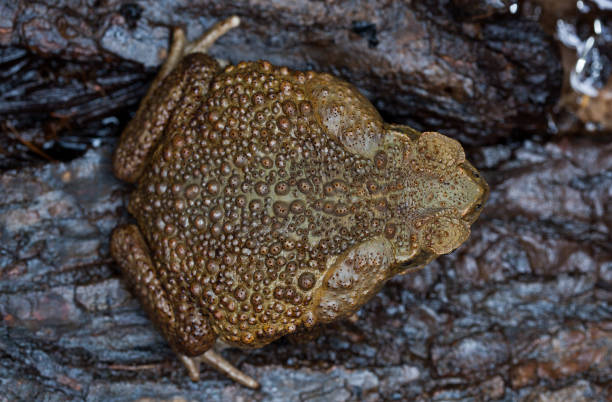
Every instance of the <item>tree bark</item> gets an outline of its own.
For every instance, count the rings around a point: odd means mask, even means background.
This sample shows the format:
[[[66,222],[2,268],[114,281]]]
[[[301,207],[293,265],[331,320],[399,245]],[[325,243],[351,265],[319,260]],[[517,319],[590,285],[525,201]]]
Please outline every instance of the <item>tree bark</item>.
[[[609,136],[552,136],[548,131],[548,114],[559,99],[562,74],[557,46],[535,21],[508,12],[510,2],[466,1],[371,2],[253,2],[171,1],[148,3],[45,1],[0,4],[0,158],[0,400],[129,400],[141,398],[211,400],[466,400],[603,400],[611,394],[612,368],[612,147]],[[124,205],[130,187],[111,176],[110,156],[119,133],[135,109],[166,50],[171,26],[183,25],[193,39],[216,20],[237,13],[244,23],[215,44],[211,54],[232,61],[263,59],[293,68],[333,72],[358,86],[390,122],[407,123],[418,129],[441,131],[468,144],[467,156],[486,175],[492,194],[467,243],[418,272],[393,279],[353,319],[326,326],[314,342],[296,345],[282,339],[256,351],[226,350],[223,355],[262,383],[259,392],[244,388],[205,368],[200,383],[194,383],[144,314],[109,255],[110,230],[128,219]]]

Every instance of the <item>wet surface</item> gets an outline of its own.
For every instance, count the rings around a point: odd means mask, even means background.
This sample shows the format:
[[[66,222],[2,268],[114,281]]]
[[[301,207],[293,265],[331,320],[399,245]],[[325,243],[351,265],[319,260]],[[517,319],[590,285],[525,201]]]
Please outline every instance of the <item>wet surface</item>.
[[[510,2],[424,2],[411,7],[375,3],[339,5],[311,1],[302,7],[258,4],[249,9],[210,3],[196,5],[105,2],[91,6],[68,2],[61,8],[34,1],[0,6],[0,132],[0,400],[181,398],[199,400],[452,400],[607,400],[612,390],[612,137],[606,129],[606,103],[610,79],[602,80],[596,97],[572,90],[569,71],[577,65],[576,51],[553,39],[558,19],[584,30],[582,41],[588,38],[592,14],[577,14],[575,2],[567,2],[566,11],[551,10],[546,1],[523,3],[513,14]],[[108,248],[110,230],[128,219],[123,206],[129,187],[111,176],[110,156],[120,130],[134,110],[167,45],[168,25],[182,24],[195,36],[219,17],[237,12],[245,24],[214,47],[213,54],[231,60],[264,58],[293,67],[331,71],[358,85],[389,120],[437,129],[469,143],[466,153],[491,185],[491,197],[466,244],[417,273],[395,278],[351,319],[326,327],[314,342],[296,345],[282,339],[259,350],[225,350],[224,355],[262,383],[261,391],[246,390],[211,370],[203,370],[200,383],[192,383],[157,331],[151,325],[110,259]]]
[[[148,77],[141,65],[152,71],[166,55],[171,25],[183,25],[193,39],[219,18],[236,12],[242,19],[241,28],[223,37],[211,51],[214,56],[233,61],[267,59],[273,63],[299,69],[311,69],[331,72],[358,86],[373,102],[389,122],[408,123],[418,129],[434,127],[467,143],[490,144],[513,135],[516,131],[541,132],[547,128],[547,113],[557,100],[562,81],[558,50],[551,36],[542,30],[538,23],[512,14],[505,8],[490,10],[492,2],[484,2],[475,10],[459,1],[448,7],[431,0],[410,5],[397,3],[353,2],[342,4],[311,2],[284,5],[254,2],[248,10],[228,3],[197,2],[186,8],[181,2],[162,1],[154,3],[97,2],[90,6],[74,2],[36,1],[0,6],[0,45],[6,46],[0,54],[0,71],[5,72],[0,87],[0,112],[7,117],[0,129],[2,134],[0,167],[23,166],[25,149],[57,159],[62,148],[72,157],[87,148],[98,130],[98,138],[118,135],[126,120],[122,108],[134,106],[143,94],[142,84]],[[25,119],[26,112],[36,116],[37,120]]]

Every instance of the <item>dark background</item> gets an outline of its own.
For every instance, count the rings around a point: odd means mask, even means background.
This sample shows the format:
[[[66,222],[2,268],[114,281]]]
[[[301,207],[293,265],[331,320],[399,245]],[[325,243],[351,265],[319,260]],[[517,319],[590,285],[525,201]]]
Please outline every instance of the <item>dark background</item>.
[[[606,400],[612,392],[612,165],[612,17],[592,1],[576,1],[434,0],[406,2],[370,1],[239,2],[235,1],[0,1],[0,400],[129,400],[139,398],[214,400],[514,400],[531,401]],[[205,368],[200,383],[192,383],[127,288],[108,252],[110,230],[128,218],[123,206],[130,187],[113,178],[110,167],[112,149],[165,55],[172,26],[183,25],[193,39],[218,20],[234,14],[240,15],[243,24],[222,38],[210,52],[216,57],[232,61],[264,59],[293,68],[333,72],[359,87],[389,122],[409,124],[420,130],[436,130],[463,141],[469,159],[485,174],[493,192],[468,241],[451,255],[443,256],[418,273],[395,278],[352,319],[327,326],[316,341],[298,346],[283,340],[253,351],[227,350],[225,356],[263,384],[260,392],[246,389]],[[597,52],[585,54],[586,67],[578,81],[590,81],[596,93],[586,96],[569,83],[578,56],[569,39],[585,44],[591,35]]]

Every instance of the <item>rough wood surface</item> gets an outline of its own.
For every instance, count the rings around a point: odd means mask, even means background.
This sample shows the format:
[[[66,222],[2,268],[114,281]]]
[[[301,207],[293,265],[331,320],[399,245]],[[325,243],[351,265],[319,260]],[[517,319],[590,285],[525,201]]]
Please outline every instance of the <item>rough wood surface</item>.
[[[533,20],[509,14],[506,2],[427,1],[423,2],[250,2],[248,8],[232,2],[103,2],[51,1],[0,3],[0,11],[0,168],[0,400],[131,400],[139,398],[206,400],[504,400],[606,400],[612,391],[612,172],[611,136],[552,136],[547,133],[547,114],[558,99],[561,75],[557,47]],[[192,38],[218,18],[234,13],[243,17],[243,26],[223,39],[212,49],[215,56],[233,60],[266,58],[275,63],[334,72],[359,86],[389,120],[445,132],[472,145],[466,151],[491,184],[491,197],[467,244],[417,273],[393,279],[354,319],[326,327],[317,341],[297,346],[283,340],[253,351],[227,350],[224,355],[262,383],[261,391],[246,390],[209,369],[202,372],[202,381],[193,384],[131,295],[108,253],[109,232],[128,218],[123,207],[129,187],[111,176],[110,157],[116,137],[133,111],[166,48],[170,25],[186,25]],[[50,162],[31,150],[38,150],[54,159]]]

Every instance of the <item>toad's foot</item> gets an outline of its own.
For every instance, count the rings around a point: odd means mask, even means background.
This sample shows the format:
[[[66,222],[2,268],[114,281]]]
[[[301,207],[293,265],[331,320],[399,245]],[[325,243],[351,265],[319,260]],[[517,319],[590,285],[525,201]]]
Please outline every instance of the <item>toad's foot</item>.
[[[177,105],[190,104],[189,100],[183,101],[188,95],[197,93],[205,98],[208,85],[221,67],[218,62],[204,53],[222,35],[239,24],[239,18],[234,16],[216,24],[194,43],[187,43],[183,30],[179,28],[174,30],[173,39],[168,56],[141,103],[137,113],[124,130],[113,161],[113,168],[117,177],[128,182],[136,182],[146,167],[147,161],[173,119],[187,118],[182,115],[188,107],[183,108],[182,113],[173,113],[174,108],[181,110]]]
[[[214,368],[220,372],[226,375],[235,381],[251,389],[258,389],[260,386],[258,382],[235,367],[212,348],[200,355],[195,357],[189,357],[182,354],[178,354],[179,359],[181,360],[187,369],[190,377],[193,381],[198,381],[200,372],[200,363],[203,362]]]
[[[206,53],[214,43],[218,39],[223,35],[240,24],[240,20],[238,16],[232,16],[222,21],[218,22],[211,28],[203,34],[200,38],[193,42],[187,42],[183,28],[175,28],[173,32],[173,37],[172,42],[168,56],[161,69],[157,77],[161,80],[167,76],[176,66],[184,56],[194,53]]]
[[[206,32],[197,40],[186,45],[184,52],[185,55],[197,52],[206,53],[216,40],[233,28],[239,26],[240,22],[240,18],[237,16],[232,16],[224,20],[216,23],[211,29]]]

